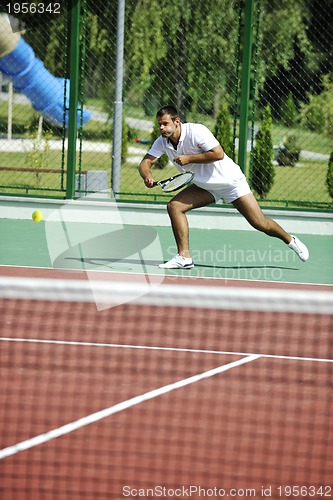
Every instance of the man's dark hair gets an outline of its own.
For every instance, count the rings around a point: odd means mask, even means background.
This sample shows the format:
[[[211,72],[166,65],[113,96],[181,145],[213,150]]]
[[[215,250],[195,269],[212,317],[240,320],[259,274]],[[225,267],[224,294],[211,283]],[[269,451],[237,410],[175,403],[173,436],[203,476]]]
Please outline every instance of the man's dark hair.
[[[160,118],[164,115],[170,115],[173,121],[178,117],[179,117],[179,114],[177,110],[174,106],[170,105],[166,105],[166,106],[161,107],[156,114],[156,118]]]

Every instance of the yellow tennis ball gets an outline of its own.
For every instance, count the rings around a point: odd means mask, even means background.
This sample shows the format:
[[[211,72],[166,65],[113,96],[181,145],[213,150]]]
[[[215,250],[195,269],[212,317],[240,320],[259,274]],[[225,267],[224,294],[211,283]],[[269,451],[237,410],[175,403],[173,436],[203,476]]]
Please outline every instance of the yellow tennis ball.
[[[35,210],[32,214],[32,218],[34,222],[38,223],[39,222],[43,219],[43,215],[41,211],[39,210]]]

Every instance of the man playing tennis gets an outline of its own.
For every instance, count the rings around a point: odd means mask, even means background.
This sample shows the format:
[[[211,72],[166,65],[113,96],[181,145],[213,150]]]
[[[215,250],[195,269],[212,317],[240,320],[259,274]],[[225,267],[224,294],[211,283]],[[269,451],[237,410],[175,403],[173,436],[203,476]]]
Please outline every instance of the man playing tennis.
[[[252,193],[244,175],[239,166],[225,154],[220,144],[208,128],[201,124],[191,123],[182,123],[176,108],[172,106],[163,106],[156,115],[161,134],[141,161],[139,168],[139,172],[147,188],[152,188],[155,182],[150,169],[160,156],[165,153],[181,173],[189,169],[195,173],[193,184],[185,188],[169,201],[167,208],[177,246],[178,254],[158,267],[171,269],[180,268],[188,269],[195,266],[190,255],[189,240],[189,227],[186,215],[187,211],[217,202],[221,198],[227,203],[232,203],[254,228],[265,233],[270,236],[277,237],[287,244],[298,256],[302,261],[306,261],[309,257],[308,249],[298,238],[289,234],[273,220],[266,217],[263,213]]]

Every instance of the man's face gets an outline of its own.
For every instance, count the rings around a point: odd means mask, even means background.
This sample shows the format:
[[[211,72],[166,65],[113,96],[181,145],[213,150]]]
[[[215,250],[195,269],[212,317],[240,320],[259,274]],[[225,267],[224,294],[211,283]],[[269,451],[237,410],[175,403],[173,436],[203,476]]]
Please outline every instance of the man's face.
[[[175,118],[174,122],[170,115],[166,114],[161,117],[158,117],[158,121],[160,132],[163,137],[170,138],[174,137],[176,135],[179,128],[180,121],[179,117]]]

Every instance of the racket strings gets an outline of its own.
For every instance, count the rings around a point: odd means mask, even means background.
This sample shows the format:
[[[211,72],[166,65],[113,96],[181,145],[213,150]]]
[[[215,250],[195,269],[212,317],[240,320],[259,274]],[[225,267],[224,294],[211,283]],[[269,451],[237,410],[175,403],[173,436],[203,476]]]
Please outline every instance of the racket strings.
[[[190,172],[185,172],[187,173],[180,174],[173,178],[168,180],[162,185],[162,189],[167,192],[175,190],[184,186],[190,182],[193,178],[194,174]]]

